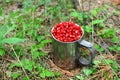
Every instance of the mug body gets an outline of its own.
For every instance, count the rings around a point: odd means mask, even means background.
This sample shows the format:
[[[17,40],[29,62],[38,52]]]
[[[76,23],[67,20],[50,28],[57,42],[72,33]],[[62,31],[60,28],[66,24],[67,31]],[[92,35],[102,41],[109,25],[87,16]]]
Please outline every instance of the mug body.
[[[69,70],[74,68],[75,66],[75,59],[76,59],[75,55],[76,43],[75,42],[73,43],[62,43],[57,41],[53,39],[53,50],[54,48],[53,57],[53,62],[59,67],[63,69]]]
[[[77,45],[77,41],[83,40],[82,39],[84,32],[82,28],[83,27],[80,27],[82,31],[82,35],[81,36],[78,40],[70,42],[63,42],[56,39],[52,33],[52,32],[54,28],[54,26],[51,31],[51,33],[53,41],[52,44],[53,42],[53,62],[59,67],[66,70],[70,70],[76,67],[76,62],[75,64],[76,60],[76,55]]]

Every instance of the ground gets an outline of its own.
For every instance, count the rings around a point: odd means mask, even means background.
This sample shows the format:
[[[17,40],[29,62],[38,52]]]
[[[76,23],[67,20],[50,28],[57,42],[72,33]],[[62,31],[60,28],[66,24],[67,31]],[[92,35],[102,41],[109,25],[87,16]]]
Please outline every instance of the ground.
[[[72,0],[69,1],[51,0],[44,0],[46,1],[39,0],[33,1],[35,0],[18,0],[20,1],[12,0],[8,0],[2,1],[0,0],[0,27],[1,25],[0,32],[0,80],[119,80],[120,78],[120,7],[119,3],[120,4],[119,0],[74,0],[75,4]],[[83,66],[70,71],[61,69],[53,63],[52,58],[53,54],[52,39],[50,32],[51,28],[55,25],[63,21],[72,21],[82,26],[85,31],[84,39],[89,41],[94,44],[96,57],[95,58],[93,62],[93,65],[89,67],[87,66]]]

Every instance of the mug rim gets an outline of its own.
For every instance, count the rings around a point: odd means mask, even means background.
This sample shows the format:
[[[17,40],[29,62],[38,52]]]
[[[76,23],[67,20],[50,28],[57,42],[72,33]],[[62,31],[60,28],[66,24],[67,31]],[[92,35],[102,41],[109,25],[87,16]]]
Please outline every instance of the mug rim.
[[[82,34],[80,38],[77,40],[70,42],[64,42],[57,39],[56,39],[52,33],[52,32],[55,27],[52,27],[51,32],[52,37],[57,41],[61,43],[73,43],[79,41],[83,38],[84,32],[83,28],[80,26],[81,30],[82,30]],[[75,25],[78,25],[79,27],[79,25],[75,23]]]

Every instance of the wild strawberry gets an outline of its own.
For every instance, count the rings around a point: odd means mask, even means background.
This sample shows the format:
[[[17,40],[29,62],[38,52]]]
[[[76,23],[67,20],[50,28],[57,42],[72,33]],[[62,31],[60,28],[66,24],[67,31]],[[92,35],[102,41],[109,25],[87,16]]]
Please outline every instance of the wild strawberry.
[[[58,40],[64,42],[72,42],[77,40],[81,38],[82,34],[82,31],[79,25],[77,25],[73,22],[64,22],[60,23],[56,25],[55,26],[52,31],[53,36]]]

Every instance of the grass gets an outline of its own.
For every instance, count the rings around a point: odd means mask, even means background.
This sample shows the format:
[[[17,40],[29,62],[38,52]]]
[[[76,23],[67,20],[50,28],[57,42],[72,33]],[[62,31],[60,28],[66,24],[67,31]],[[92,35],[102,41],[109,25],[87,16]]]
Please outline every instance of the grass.
[[[78,24],[81,25],[85,32],[84,39],[88,40],[93,43],[96,50],[96,60],[95,58],[93,67],[88,68],[86,67],[82,69],[79,73],[81,74],[79,74],[74,77],[66,77],[72,80],[86,80],[88,79],[93,80],[100,79],[101,76],[104,80],[110,79],[117,80],[119,79],[118,73],[120,70],[119,64],[116,59],[115,56],[119,54],[120,50],[120,46],[119,35],[120,31],[119,28],[120,26],[117,26],[116,22],[111,23],[111,25],[107,22],[111,19],[120,13],[120,11],[116,9],[115,8],[113,12],[108,11],[111,6],[106,5],[106,4],[101,7],[97,7],[92,9],[87,12],[82,9],[82,11],[76,10],[72,1],[58,0],[36,0],[38,1],[30,0],[22,0],[17,2],[14,0],[4,0],[6,1],[1,1],[0,6],[0,61],[0,78],[1,80],[8,79],[8,78],[12,80],[18,79],[25,80],[48,80],[50,79],[55,80],[60,78],[61,80],[63,79],[65,75],[60,73],[61,72],[51,70],[55,68],[50,68],[50,65],[48,65],[48,61],[46,61],[50,58],[51,54],[51,46],[50,46],[52,42],[50,33],[50,29],[56,24],[63,21],[73,21]]]

